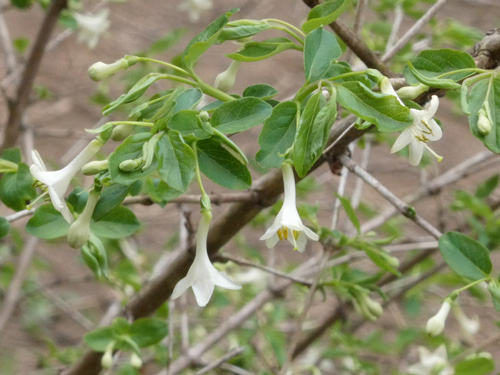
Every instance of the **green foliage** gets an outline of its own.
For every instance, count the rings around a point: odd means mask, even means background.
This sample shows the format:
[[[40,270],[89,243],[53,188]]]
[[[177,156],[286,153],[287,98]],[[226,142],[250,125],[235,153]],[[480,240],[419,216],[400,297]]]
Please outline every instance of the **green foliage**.
[[[485,357],[477,357],[475,358],[467,359],[460,362],[456,364],[455,369],[455,375],[485,375],[491,373],[495,368],[495,362],[491,358]]]
[[[302,26],[303,32],[309,33],[313,30],[324,26],[329,24],[333,22],[343,13],[350,1],[348,0],[332,0],[316,6],[310,11],[308,15],[307,20]]]
[[[272,107],[261,99],[254,97],[246,97],[225,103],[218,107],[214,112],[211,119],[211,125],[223,133],[235,133],[247,130],[264,122],[272,113]]]
[[[69,228],[69,224],[65,220],[60,213],[54,209],[51,204],[41,206],[36,209],[34,214],[27,223],[25,228],[28,233],[36,237],[48,240],[57,238],[66,235]]]
[[[249,42],[245,43],[244,48],[235,53],[230,54],[226,56],[236,61],[249,62],[253,62],[267,59],[284,51],[291,49],[300,50],[302,49],[289,39],[284,37],[277,37],[258,42]]]
[[[342,53],[342,51],[335,36],[331,32],[318,28],[308,34],[305,40],[304,57],[305,79],[307,83],[314,82],[321,78],[328,70],[333,60],[337,59]]]

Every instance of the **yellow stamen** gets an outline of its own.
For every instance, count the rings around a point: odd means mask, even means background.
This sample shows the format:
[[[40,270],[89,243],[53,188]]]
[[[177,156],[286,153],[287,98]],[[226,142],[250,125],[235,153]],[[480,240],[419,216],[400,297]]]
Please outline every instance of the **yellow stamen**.
[[[295,240],[297,240],[299,236],[300,232],[299,231],[293,230],[293,236]]]
[[[279,229],[278,228],[277,234],[280,240],[287,239],[288,239],[288,228],[284,227],[283,227]]]

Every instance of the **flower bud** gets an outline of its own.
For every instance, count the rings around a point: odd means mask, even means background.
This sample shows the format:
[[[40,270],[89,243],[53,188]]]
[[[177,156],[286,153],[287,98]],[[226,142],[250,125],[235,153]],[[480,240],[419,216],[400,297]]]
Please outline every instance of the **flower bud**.
[[[130,66],[135,64],[138,60],[138,58],[134,56],[127,56],[110,64],[108,64],[101,62],[97,62],[88,68],[88,73],[91,79],[95,81],[99,81],[119,71],[127,69]]]
[[[480,108],[479,115],[477,123],[477,127],[480,134],[484,136],[488,135],[491,131],[492,127],[491,121],[490,121],[484,108]]]
[[[67,237],[68,243],[71,247],[78,249],[82,247],[89,240],[90,234],[90,221],[96,205],[98,201],[100,194],[93,189],[89,194],[89,196],[86,205],[83,212],[76,221],[72,223],[68,231]]]
[[[125,139],[134,132],[133,126],[127,125],[125,125],[121,124],[123,125],[118,125],[114,127],[111,135],[111,139],[116,142],[121,141]]]
[[[119,169],[123,172],[131,172],[138,169],[142,166],[143,162],[142,159],[129,159],[122,161],[119,165]]]
[[[223,72],[218,75],[215,80],[214,85],[215,88],[221,91],[226,92],[230,91],[233,87],[235,83],[236,76],[239,67],[241,63],[240,61],[232,61],[229,67]]]
[[[480,325],[479,319],[477,317],[471,318],[467,317],[462,310],[457,304],[453,311],[458,322],[461,328],[466,335],[471,336],[477,333],[479,329]]]
[[[95,175],[99,173],[108,169],[108,161],[106,158],[105,160],[97,161],[92,161],[87,163],[83,166],[81,170],[83,175]]]
[[[101,359],[101,365],[104,369],[108,369],[112,366],[113,360],[113,352],[114,342],[110,342],[112,343],[109,343],[105,350],[104,354]]]
[[[132,367],[137,368],[141,368],[143,363],[142,359],[134,352],[133,352],[130,358],[129,364],[130,363]]]
[[[202,122],[206,122],[210,120],[210,116],[209,116],[208,112],[204,111],[202,111],[199,113],[199,117]]]
[[[379,87],[382,94],[389,95],[396,97],[396,98],[400,104],[404,106],[404,104],[399,97],[395,91],[391,83],[389,78],[384,76],[379,82]]]
[[[426,326],[426,332],[432,336],[436,336],[440,334],[444,330],[445,322],[450,311],[451,307],[451,302],[447,297],[443,303],[438,313],[429,319]]]
[[[400,88],[397,92],[398,95],[401,99],[405,99],[410,100],[414,99],[423,93],[429,90],[429,87],[423,84],[419,84],[415,86],[407,86]]]
[[[381,305],[376,301],[370,298],[367,293],[361,292],[355,292],[354,295],[355,299],[353,299],[353,304],[356,311],[361,315],[370,321],[374,321],[383,314],[383,309]]]

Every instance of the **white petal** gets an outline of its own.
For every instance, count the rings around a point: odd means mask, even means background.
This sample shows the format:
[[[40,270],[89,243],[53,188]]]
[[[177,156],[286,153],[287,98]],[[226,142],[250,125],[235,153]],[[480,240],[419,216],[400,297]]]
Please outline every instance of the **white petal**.
[[[306,236],[310,238],[310,239],[314,241],[318,241],[319,239],[319,235],[315,233],[315,232],[308,228],[305,225],[303,230]]]
[[[426,134],[426,137],[431,141],[436,141],[442,138],[443,133],[441,128],[438,124],[434,119],[430,119],[429,121],[428,119],[428,124],[430,127],[432,131],[432,134]]]
[[[241,289],[241,285],[230,279],[225,273],[219,271],[215,271],[217,272],[212,276],[213,283],[218,286],[226,289],[235,290]]]
[[[192,286],[193,291],[198,305],[202,307],[206,306],[210,299],[213,293],[214,289],[214,285],[212,282],[208,282],[205,278],[204,280],[195,281]]]
[[[409,153],[409,160],[410,164],[414,166],[418,166],[421,160],[423,153],[424,145],[425,144],[415,139],[414,139],[410,142]]]
[[[395,153],[399,151],[408,145],[411,141],[411,137],[413,137],[412,132],[410,128],[408,128],[404,130],[403,131],[396,140],[391,149],[391,153]]]
[[[307,242],[307,237],[304,233],[300,233],[296,241],[297,249],[300,253],[303,253],[305,251]]]
[[[47,170],[42,158],[41,157],[37,150],[32,150],[31,154],[32,156],[32,160],[34,164],[34,165],[38,166],[41,170],[45,171]]]
[[[275,221],[266,231],[259,239],[262,240],[267,240],[271,238],[276,235],[277,238],[277,232],[282,226],[282,224],[280,223]]]
[[[434,117],[438,109],[439,105],[439,98],[435,95],[434,94],[431,98],[430,103],[429,101],[428,106],[425,110],[425,116],[427,120],[428,120]]]
[[[173,290],[171,297],[173,299],[175,299],[179,297],[191,286],[192,282],[192,280],[190,276],[189,278],[189,273],[188,275],[179,281],[178,281]]]
[[[279,237],[275,231],[274,234],[266,239],[266,246],[269,248],[273,248],[279,241]],[[262,236],[261,239],[263,239]]]

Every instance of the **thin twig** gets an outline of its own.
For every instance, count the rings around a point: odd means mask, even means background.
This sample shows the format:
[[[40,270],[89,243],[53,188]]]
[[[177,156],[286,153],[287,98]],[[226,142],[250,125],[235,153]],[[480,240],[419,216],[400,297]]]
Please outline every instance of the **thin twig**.
[[[394,14],[394,18],[392,28],[386,46],[386,52],[390,50],[390,49],[394,44],[397,38],[398,33],[403,19],[404,13],[403,11],[401,2],[398,1],[395,6]]]
[[[413,37],[421,31],[421,30],[438,11],[446,4],[447,0],[438,0],[400,39],[382,56],[381,61],[386,62],[399,52]]]
[[[365,148],[364,148],[361,156],[361,160],[360,164],[362,168],[366,170],[368,166],[369,161],[372,147],[372,141],[373,137],[369,134],[365,136]],[[351,198],[351,203],[352,207],[356,209],[359,205],[361,198],[364,182],[361,178],[357,178],[356,181]]]
[[[339,157],[340,162],[352,172],[362,178],[365,182],[371,186],[393,205],[406,217],[413,221],[433,236],[438,239],[442,236],[441,232],[417,214],[414,209],[396,196],[376,179],[345,154]]]
[[[226,354],[212,363],[203,368],[195,373],[195,375],[200,375],[205,374],[211,370],[220,367],[221,364],[239,355],[245,351],[245,347],[237,347]]]
[[[217,205],[224,203],[237,202],[249,202],[258,203],[259,199],[258,194],[252,190],[240,192],[227,192],[223,194],[216,193],[208,194],[212,204]],[[195,204],[200,204],[201,195],[197,194],[186,194],[171,200],[168,203]],[[129,197],[124,200],[125,205],[139,204],[146,205],[151,205],[154,203],[149,196],[145,195]]]
[[[8,74],[14,70],[16,66],[16,58],[13,45],[11,39],[9,31],[3,15],[3,12],[0,8],[0,36],[1,42],[4,52],[6,56],[7,68],[7,72]]]
[[[50,289],[45,289],[41,292],[47,298],[57,307],[62,311],[67,314],[70,318],[79,324],[87,330],[91,330],[94,328],[94,324],[72,306],[65,301]]]

